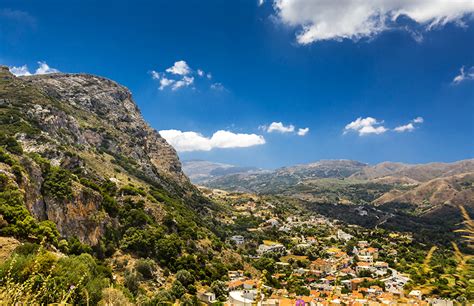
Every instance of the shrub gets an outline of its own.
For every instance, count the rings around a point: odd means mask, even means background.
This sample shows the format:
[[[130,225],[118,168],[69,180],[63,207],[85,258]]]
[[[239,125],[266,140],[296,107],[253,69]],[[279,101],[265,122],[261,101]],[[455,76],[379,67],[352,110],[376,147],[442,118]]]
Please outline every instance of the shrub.
[[[146,279],[151,279],[153,278],[154,266],[155,264],[153,260],[149,259],[139,259],[136,264],[135,267],[136,270]]]
[[[0,146],[4,146],[9,152],[19,155],[23,153],[23,150],[21,145],[20,144],[14,137],[10,136],[8,137],[4,135],[0,134]]]
[[[47,173],[43,183],[43,192],[47,195],[59,200],[63,200],[72,199],[73,195],[72,184],[72,174],[68,171],[62,168],[58,167],[51,167]]]

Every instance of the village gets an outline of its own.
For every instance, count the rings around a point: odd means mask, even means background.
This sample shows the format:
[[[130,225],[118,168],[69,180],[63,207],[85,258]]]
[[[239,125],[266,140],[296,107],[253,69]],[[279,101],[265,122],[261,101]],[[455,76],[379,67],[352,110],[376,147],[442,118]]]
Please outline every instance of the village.
[[[400,245],[411,243],[412,238],[409,234],[392,232],[385,236],[373,235],[372,231],[309,213],[297,215],[282,213],[273,213],[276,204],[251,198],[246,202],[232,203],[236,214],[232,217],[237,223],[239,218],[251,216],[261,218],[262,222],[255,227],[249,227],[243,232],[230,236],[227,242],[255,266],[260,273],[254,274],[242,270],[229,271],[227,285],[228,296],[225,305],[233,306],[248,305],[357,305],[402,304],[421,305],[429,304],[440,305],[453,305],[452,301],[433,299],[424,296],[421,290],[407,290],[406,284],[410,281],[410,276],[394,269],[399,258],[398,249]],[[216,298],[212,294],[201,292],[201,300],[209,303]]]

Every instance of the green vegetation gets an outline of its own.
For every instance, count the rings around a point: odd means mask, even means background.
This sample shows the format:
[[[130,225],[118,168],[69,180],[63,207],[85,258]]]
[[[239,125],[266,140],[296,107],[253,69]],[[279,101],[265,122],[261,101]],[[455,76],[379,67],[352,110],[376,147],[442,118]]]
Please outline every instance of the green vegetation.
[[[110,284],[111,271],[103,265],[98,264],[92,256],[87,254],[76,256],[60,257],[46,250],[42,246],[33,254],[30,247],[19,248],[12,258],[0,266],[0,299],[7,304],[23,304],[38,303],[42,304],[57,303],[70,303],[79,305],[96,304],[100,301],[103,289],[107,288]]]
[[[72,184],[73,178],[71,173],[67,170],[59,167],[51,166],[46,173],[43,184],[43,190],[44,194],[52,197],[59,200],[71,200],[73,196]]]

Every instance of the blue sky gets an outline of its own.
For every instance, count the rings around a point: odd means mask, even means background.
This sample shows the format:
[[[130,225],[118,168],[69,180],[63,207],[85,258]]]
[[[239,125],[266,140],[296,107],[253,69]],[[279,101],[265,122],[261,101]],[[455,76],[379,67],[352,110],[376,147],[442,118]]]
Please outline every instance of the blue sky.
[[[100,1],[41,1],[3,0],[0,4],[0,63],[16,68],[17,73],[35,73],[39,61],[44,63],[38,72],[85,72],[108,77],[128,87],[147,121],[175,145],[182,159],[199,159],[269,168],[324,159],[352,159],[373,163],[389,160],[416,163],[436,161],[452,161],[474,157],[474,5],[472,1],[422,0],[387,0],[382,8],[375,0],[365,2],[300,0],[267,0],[260,5],[259,0],[221,1]]]

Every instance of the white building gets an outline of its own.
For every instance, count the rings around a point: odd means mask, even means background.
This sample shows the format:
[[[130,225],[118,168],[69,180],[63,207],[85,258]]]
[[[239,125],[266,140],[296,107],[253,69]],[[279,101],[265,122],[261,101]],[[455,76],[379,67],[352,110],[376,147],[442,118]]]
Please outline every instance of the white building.
[[[348,241],[352,239],[353,237],[353,236],[341,230],[338,230],[337,234],[337,238],[340,240]]]
[[[240,245],[244,243],[245,241],[244,237],[240,235],[235,235],[230,238],[231,241],[235,242],[236,245]]]
[[[281,244],[276,244],[268,245],[262,244],[258,246],[257,252],[258,254],[275,253],[286,253],[286,248]]]
[[[258,291],[254,290],[239,290],[237,291],[233,291],[229,292],[229,298],[227,304],[227,305],[234,306],[252,306],[255,301],[256,296]]]
[[[215,303],[216,301],[216,297],[214,293],[210,292],[198,292],[197,295],[198,299],[203,302],[209,304]]]

